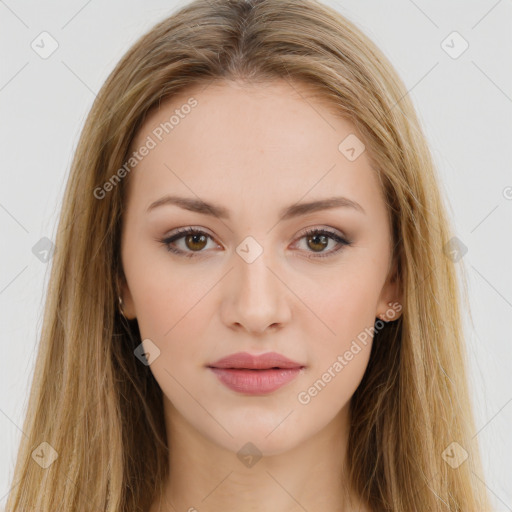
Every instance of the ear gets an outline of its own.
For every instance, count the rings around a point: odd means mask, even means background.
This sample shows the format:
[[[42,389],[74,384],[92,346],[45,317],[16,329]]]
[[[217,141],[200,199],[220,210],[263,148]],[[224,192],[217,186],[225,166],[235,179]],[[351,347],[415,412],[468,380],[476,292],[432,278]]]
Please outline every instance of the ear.
[[[135,309],[133,298],[126,280],[123,273],[123,275],[119,277],[119,294],[123,302],[123,306],[122,307],[124,316],[129,320],[132,320],[136,318],[136,314]]]
[[[397,262],[395,261],[389,273],[381,292],[377,306],[376,317],[384,321],[389,322],[396,320],[400,317],[403,307],[403,289],[401,280],[399,276]]]

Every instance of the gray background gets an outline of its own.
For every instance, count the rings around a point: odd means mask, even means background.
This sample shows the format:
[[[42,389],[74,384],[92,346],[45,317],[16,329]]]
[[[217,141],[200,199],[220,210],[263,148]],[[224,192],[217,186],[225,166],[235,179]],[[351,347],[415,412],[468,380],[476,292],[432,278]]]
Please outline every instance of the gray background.
[[[512,178],[510,151],[512,140],[512,6],[510,0],[469,2],[457,1],[396,0],[386,1],[325,1],[359,26],[390,58],[409,90],[430,143],[456,229],[455,235],[468,249],[460,262],[467,267],[474,325],[470,324],[469,313],[465,314],[477,424],[488,488],[498,511],[512,511],[512,440],[510,436],[512,421],[512,347],[510,329],[512,314],[512,231]],[[0,510],[5,504],[24,416],[41,322],[49,266],[31,251],[42,237],[54,239],[63,190],[81,127],[97,92],[120,57],[138,37],[185,2],[99,0],[58,2],[0,0],[0,118],[1,157],[0,222],[4,245],[0,253],[0,303],[3,356],[0,360]],[[44,60],[30,46],[46,30],[59,44],[55,52]],[[456,30],[470,47],[455,59],[445,51],[458,52],[464,41],[449,35]]]

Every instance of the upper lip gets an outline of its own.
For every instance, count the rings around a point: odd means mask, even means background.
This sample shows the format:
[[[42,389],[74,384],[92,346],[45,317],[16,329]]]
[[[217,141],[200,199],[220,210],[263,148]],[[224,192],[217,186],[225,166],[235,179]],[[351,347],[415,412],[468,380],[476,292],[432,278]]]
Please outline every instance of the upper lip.
[[[291,368],[302,368],[304,365],[291,360],[280,354],[275,352],[269,352],[259,355],[253,355],[246,352],[237,352],[208,365],[208,367],[218,368],[251,369]]]

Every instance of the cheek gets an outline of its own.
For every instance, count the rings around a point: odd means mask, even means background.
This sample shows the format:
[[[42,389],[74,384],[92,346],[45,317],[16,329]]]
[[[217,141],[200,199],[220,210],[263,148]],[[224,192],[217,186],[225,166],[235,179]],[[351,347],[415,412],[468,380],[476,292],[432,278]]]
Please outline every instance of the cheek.
[[[366,328],[374,325],[375,319],[375,308],[380,292],[379,286],[381,279],[370,269],[362,263],[359,267],[353,266],[340,269],[336,278],[331,273],[327,278],[316,281],[315,286],[306,286],[302,294],[312,314],[304,317],[303,328],[308,332],[314,329],[325,341],[325,347],[339,348]]]
[[[316,389],[311,390],[311,396],[323,395],[317,402],[331,402],[333,406],[342,406],[348,401],[360,382],[367,366],[371,349],[375,319],[375,307],[380,291],[378,285],[381,281],[365,266],[358,270],[354,268],[341,273],[339,279],[327,281],[321,285],[322,290],[314,294],[310,293],[306,302],[316,316],[308,316],[304,318],[301,328],[311,344],[310,352],[312,364],[310,371],[310,382],[312,386],[317,381]]]
[[[135,272],[131,274],[130,287],[136,310],[138,323],[142,339],[149,338],[157,345],[166,361],[166,366],[175,366],[183,364],[200,363],[198,356],[201,352],[199,344],[206,334],[206,325],[212,314],[209,295],[218,280],[214,275],[204,275],[199,279],[197,274],[186,270],[178,265],[171,266],[165,255],[151,260],[141,258],[138,264],[134,261]]]

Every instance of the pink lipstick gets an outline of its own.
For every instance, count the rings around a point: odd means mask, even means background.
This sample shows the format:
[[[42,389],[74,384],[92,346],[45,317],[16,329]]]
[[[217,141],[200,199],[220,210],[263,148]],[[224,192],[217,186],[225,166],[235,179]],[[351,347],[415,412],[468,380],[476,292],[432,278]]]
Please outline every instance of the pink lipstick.
[[[274,352],[257,355],[252,355],[246,352],[239,352],[216,361],[208,366],[224,385],[236,392],[254,395],[271,393],[297,377],[305,366],[289,359],[282,355]]]

